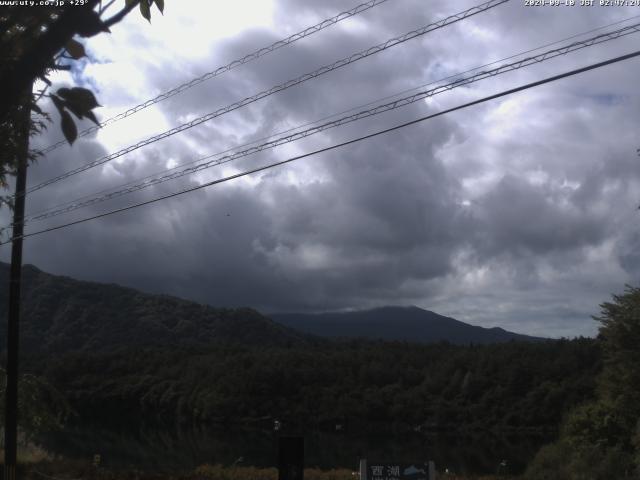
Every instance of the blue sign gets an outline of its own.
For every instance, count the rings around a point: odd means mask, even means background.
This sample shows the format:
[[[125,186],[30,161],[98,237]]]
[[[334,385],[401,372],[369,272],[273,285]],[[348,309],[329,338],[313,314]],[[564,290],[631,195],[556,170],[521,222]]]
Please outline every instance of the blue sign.
[[[377,462],[367,460],[366,469],[366,479],[361,480],[433,480],[430,475],[430,466],[428,462],[422,463],[407,464],[401,463]]]

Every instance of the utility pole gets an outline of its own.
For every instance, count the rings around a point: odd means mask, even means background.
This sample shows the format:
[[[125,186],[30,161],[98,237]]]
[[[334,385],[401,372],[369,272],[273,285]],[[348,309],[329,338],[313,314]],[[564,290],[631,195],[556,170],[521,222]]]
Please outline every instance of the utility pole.
[[[25,99],[20,108],[16,129],[19,145],[16,161],[17,166],[14,210],[12,230],[12,241],[8,319],[7,350],[7,361],[5,411],[5,465],[4,480],[16,480],[17,448],[18,382],[19,338],[19,329],[21,286],[23,233],[24,228],[23,224],[25,207],[26,181],[31,118],[30,114],[31,98],[33,86],[31,82],[25,93]]]

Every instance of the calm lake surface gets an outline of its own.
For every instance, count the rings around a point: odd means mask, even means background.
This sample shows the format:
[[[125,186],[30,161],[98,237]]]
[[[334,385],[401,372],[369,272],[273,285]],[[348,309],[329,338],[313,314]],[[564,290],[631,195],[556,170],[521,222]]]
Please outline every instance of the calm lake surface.
[[[176,430],[151,428],[138,431],[76,428],[41,437],[40,442],[49,452],[73,459],[92,459],[94,454],[101,454],[102,466],[109,469],[138,469],[148,471],[187,471],[205,463],[231,465],[241,456],[244,460],[239,464],[263,467],[277,466],[277,443],[280,432],[251,430]],[[307,433],[305,437],[305,463],[308,467],[357,469],[359,458],[407,462],[434,460],[439,471],[445,468],[457,473],[476,474],[495,473],[498,464],[504,459],[508,462],[510,473],[520,474],[540,447],[554,439],[550,437],[515,434],[436,435],[412,433],[404,435]]]

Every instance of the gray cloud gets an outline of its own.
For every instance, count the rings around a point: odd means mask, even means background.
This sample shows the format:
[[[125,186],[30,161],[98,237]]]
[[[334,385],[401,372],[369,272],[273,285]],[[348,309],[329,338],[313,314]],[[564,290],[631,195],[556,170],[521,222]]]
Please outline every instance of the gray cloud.
[[[637,60],[466,110],[280,168],[128,212],[27,240],[24,259],[50,272],[172,294],[220,306],[249,305],[266,311],[325,310],[413,303],[473,323],[540,335],[569,336],[594,333],[598,305],[626,283],[637,283],[640,267],[636,210],[640,197],[637,75],[640,71]],[[585,8],[525,8],[520,1],[511,3],[273,96],[32,195],[28,210],[34,211],[287,129],[445,76],[632,15],[632,10]],[[123,122],[116,135],[105,131],[52,153],[29,172],[32,185],[142,138],[219,108],[403,32],[471,6],[472,2],[433,1],[393,0],[369,12],[192,89]],[[94,52],[98,61],[87,65],[79,77],[95,86],[108,109],[135,103],[303,27],[350,7],[339,1],[324,2],[281,0],[275,2],[270,26],[263,24],[205,44],[191,55],[154,37],[173,14],[144,30],[133,21],[122,26]],[[35,229],[148,199],[236,171],[336,143],[522,83],[632,50],[634,36],[455,91],[420,103],[217,168],[29,227]],[[55,126],[33,144],[46,145],[60,138]],[[190,18],[194,31],[205,30],[206,14]],[[119,58],[118,47],[130,41],[141,47]],[[122,75],[133,73],[129,87],[122,91]],[[186,12],[176,12],[176,26],[187,19]]]

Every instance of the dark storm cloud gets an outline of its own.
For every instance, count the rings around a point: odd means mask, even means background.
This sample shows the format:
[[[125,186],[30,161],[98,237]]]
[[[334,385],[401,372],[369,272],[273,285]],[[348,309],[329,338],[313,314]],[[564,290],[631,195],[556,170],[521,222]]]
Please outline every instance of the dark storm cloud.
[[[562,189],[553,190],[547,186],[537,187],[513,176],[504,176],[493,189],[476,201],[478,220],[482,227],[479,231],[491,233],[479,236],[479,241],[476,246],[483,254],[517,253],[522,250],[534,253],[550,253],[554,251],[578,248],[584,245],[596,245],[603,241],[606,231],[603,227],[606,219],[599,215],[579,209],[564,201],[565,195]]]
[[[172,294],[220,306],[249,305],[266,311],[327,310],[390,304],[417,304],[473,323],[544,335],[593,334],[597,304],[640,275],[635,209],[640,200],[637,148],[638,97],[635,79],[640,71],[636,62],[470,109],[261,174],[29,240],[24,259],[50,272]],[[28,209],[36,210],[272,134],[542,44],[622,18],[626,13],[615,9],[525,9],[521,2],[514,2],[298,86],[143,149],[32,195]],[[469,2],[392,0],[376,9],[187,91],[123,122],[122,139],[100,132],[97,141],[82,138],[73,148],[59,148],[31,170],[31,185],[99,157],[136,140],[137,129],[157,133],[380,42],[473,5]],[[99,89],[108,106],[144,101],[141,91],[158,92],[203,73],[308,25],[351,7],[342,1],[280,0],[273,11],[273,27],[255,26],[205,46],[206,55],[183,58],[175,52],[154,50],[153,30],[125,27],[113,37],[134,39],[149,50],[131,52],[132,61],[103,60],[83,73]],[[549,74],[620,53],[629,42],[607,46],[469,87],[258,155],[29,227],[35,229],[151,198],[230,173],[336,143]],[[108,88],[108,80],[119,82],[118,67],[141,75],[125,93]],[[55,126],[36,144],[47,145],[60,137]],[[193,17],[194,30],[205,20]]]
[[[123,283],[157,291],[167,291],[219,305],[251,305],[268,309],[280,304],[308,308],[323,306],[343,308],[352,304],[354,291],[364,298],[375,297],[383,301],[395,301],[395,296],[388,293],[400,287],[408,275],[427,279],[449,271],[448,259],[456,244],[451,232],[451,180],[431,152],[431,140],[427,134],[420,145],[413,145],[415,156],[408,152],[398,155],[382,140],[318,159],[334,172],[328,180],[298,187],[284,185],[277,178],[287,172],[276,172],[251,190],[231,184],[213,192],[199,192],[183,200],[147,208],[136,215],[128,214],[110,219],[99,226],[82,226],[65,233],[66,242],[47,246],[46,238],[33,239],[30,252],[46,252],[48,258],[68,258],[72,251],[76,258],[93,258],[88,264],[77,262],[72,274],[87,278],[87,269]],[[94,258],[98,244],[114,246],[116,250]],[[353,181],[365,167],[367,172],[359,183]],[[367,164],[351,162],[352,158],[368,158]]]

